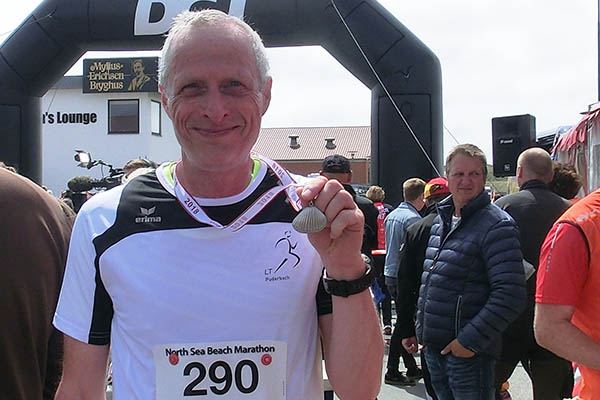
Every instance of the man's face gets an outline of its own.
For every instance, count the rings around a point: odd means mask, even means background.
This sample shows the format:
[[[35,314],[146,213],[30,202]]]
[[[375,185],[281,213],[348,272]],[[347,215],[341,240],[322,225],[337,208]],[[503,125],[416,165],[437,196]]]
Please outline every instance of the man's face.
[[[212,27],[197,29],[179,38],[173,44],[174,53],[166,87],[161,89],[162,101],[167,113],[172,120],[177,138],[182,148],[182,158],[206,170],[222,170],[248,164],[249,154],[259,134],[261,119],[269,104],[271,84],[270,78],[261,88],[259,72],[249,39],[234,28]]]
[[[448,179],[448,185],[456,208],[461,208],[480,193],[484,188],[486,176],[484,176],[482,162],[478,159],[462,154],[458,154],[451,161]]]
[[[139,76],[139,75],[143,74],[144,70],[144,68],[143,64],[139,62],[135,62],[133,65],[133,70],[135,74]]]

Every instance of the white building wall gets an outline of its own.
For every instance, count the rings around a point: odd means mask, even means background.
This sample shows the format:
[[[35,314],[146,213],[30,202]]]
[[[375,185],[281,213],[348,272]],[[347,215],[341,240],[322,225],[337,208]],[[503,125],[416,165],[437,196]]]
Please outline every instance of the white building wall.
[[[149,142],[148,151],[149,158],[159,163],[169,161],[178,160],[181,156],[180,146],[177,141],[172,124],[172,121],[170,120],[161,104],[161,136],[151,135]],[[150,115],[151,104],[150,97],[147,103],[145,101],[146,113],[143,115]],[[150,118],[147,118],[147,132],[151,132],[151,122]],[[151,100],[160,102],[160,95],[151,96]]]
[[[179,158],[179,146],[174,135],[172,125],[161,105],[161,136],[151,134],[151,100],[160,101],[160,95],[156,93],[129,93],[83,94],[81,88],[75,89],[52,89],[42,98],[42,182],[58,196],[67,187],[67,183],[71,177],[85,175],[98,179],[102,177],[102,167],[106,175],[109,168],[97,166],[89,170],[79,167],[74,159],[75,150],[84,150],[91,153],[93,159],[100,159],[116,167],[122,167],[129,159],[141,157],[160,162]],[[108,99],[139,99],[140,111],[140,132],[136,134],[108,134]],[[58,123],[56,113],[95,113],[97,117],[96,123]],[[50,122],[50,115],[54,116],[54,123]]]

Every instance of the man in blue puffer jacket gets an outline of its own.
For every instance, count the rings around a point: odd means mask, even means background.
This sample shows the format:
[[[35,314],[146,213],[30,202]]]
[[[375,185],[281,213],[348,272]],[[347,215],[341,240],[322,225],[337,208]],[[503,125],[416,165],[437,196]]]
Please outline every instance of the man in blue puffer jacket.
[[[494,400],[493,374],[495,359],[500,353],[502,332],[523,310],[526,297],[524,274],[518,229],[509,215],[490,203],[490,198],[484,190],[487,168],[485,154],[473,144],[458,145],[447,157],[446,170],[451,196],[438,204],[438,215],[431,230],[418,302],[417,325],[417,337],[424,346],[424,354],[431,373],[432,384],[440,400]]]

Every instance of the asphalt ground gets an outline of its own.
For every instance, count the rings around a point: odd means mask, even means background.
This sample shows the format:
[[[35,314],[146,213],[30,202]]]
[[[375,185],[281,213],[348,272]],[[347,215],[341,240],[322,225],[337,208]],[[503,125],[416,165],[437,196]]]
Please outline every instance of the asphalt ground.
[[[426,399],[426,395],[425,386],[422,379],[418,381],[416,386],[395,386],[383,383],[383,376],[386,371],[385,366],[387,362],[388,345],[386,343],[386,348],[382,371],[382,383],[380,392],[377,398],[379,400],[401,400]],[[533,400],[531,385],[530,381],[520,362],[509,380],[510,385],[509,392],[513,400]],[[406,369],[403,365],[402,359],[400,359],[400,371],[405,373]],[[420,357],[415,355],[416,362],[420,365]],[[388,339],[387,335],[385,338]]]

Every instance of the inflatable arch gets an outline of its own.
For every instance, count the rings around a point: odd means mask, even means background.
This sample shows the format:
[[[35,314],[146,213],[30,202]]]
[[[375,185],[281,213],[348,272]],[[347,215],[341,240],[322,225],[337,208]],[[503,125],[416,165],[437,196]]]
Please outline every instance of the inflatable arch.
[[[87,50],[151,50],[160,49],[171,18],[184,9],[201,8],[215,8],[244,19],[255,27],[268,47],[286,46],[321,45],[359,80],[372,90],[371,132],[372,136],[372,183],[385,187],[388,201],[394,203],[400,201],[402,196],[401,184],[407,178],[417,176],[427,179],[436,174],[417,145],[348,32],[330,0],[44,0],[0,47],[0,159],[19,168],[20,172],[39,182],[41,178],[41,98]],[[442,110],[440,65],[436,56],[376,0],[335,0],[335,4],[394,100],[405,116],[438,169],[442,164]]]

